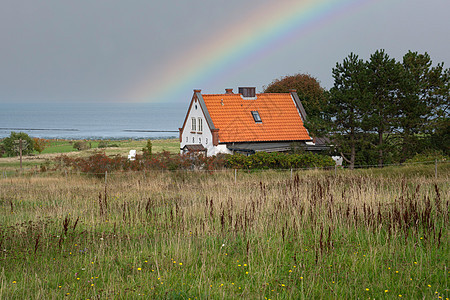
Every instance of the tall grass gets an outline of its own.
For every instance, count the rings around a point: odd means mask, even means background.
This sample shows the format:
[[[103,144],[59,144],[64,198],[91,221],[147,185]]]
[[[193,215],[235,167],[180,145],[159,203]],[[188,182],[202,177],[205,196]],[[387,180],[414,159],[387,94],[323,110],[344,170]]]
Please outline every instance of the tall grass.
[[[0,298],[9,299],[43,298],[56,299],[64,296],[88,299],[98,298],[225,299],[235,298],[280,299],[406,298],[410,299],[448,297],[449,259],[449,193],[448,174],[441,173],[439,178],[424,175],[374,174],[368,171],[340,172],[336,177],[329,172],[311,171],[293,174],[283,172],[267,171],[239,174],[236,184],[232,172],[203,173],[165,172],[118,174],[109,177],[106,187],[103,180],[78,175],[0,179],[0,186]]]

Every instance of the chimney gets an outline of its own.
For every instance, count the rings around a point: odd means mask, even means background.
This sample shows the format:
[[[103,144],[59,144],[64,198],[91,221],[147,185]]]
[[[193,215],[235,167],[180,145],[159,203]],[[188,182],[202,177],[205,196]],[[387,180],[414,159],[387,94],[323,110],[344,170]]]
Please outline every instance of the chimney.
[[[194,93],[201,93],[201,89],[194,89],[194,91],[193,89]]]
[[[231,88],[226,88],[225,90],[226,94],[233,94],[233,89]]]
[[[295,89],[289,89],[289,92],[291,93],[295,93],[298,91]]]
[[[239,93],[245,98],[252,98],[256,97],[256,87],[239,87]]]

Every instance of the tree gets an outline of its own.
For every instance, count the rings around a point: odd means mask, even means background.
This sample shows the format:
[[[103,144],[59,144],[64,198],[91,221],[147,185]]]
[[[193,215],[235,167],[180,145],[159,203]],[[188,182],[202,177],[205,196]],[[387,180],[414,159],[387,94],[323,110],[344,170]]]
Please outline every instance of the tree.
[[[334,81],[334,85],[330,92],[330,101],[329,103],[330,111],[333,117],[332,128],[332,142],[345,161],[350,164],[350,169],[354,169],[356,154],[356,150],[363,140],[363,136],[362,121],[368,106],[367,89],[368,89],[366,75],[367,71],[366,64],[354,54],[352,53],[345,59],[342,64],[337,63],[335,68],[332,70]]]
[[[370,104],[367,111],[364,116],[363,124],[363,128],[367,131],[376,133],[378,138],[376,146],[378,153],[378,166],[383,167],[385,153],[389,146],[387,141],[396,130],[400,127],[399,123],[399,119],[401,112],[401,103],[402,99],[400,95],[401,82],[402,78],[402,72],[401,65],[393,59],[392,59],[382,50],[377,50],[366,63],[367,95],[370,99]]]
[[[32,139],[27,134],[22,132],[17,132],[12,131],[10,136],[4,139],[3,142],[4,150],[7,156],[16,156],[20,154],[25,155],[32,153],[34,148],[34,144]]]
[[[50,144],[50,141],[46,139],[37,138],[33,138],[34,150],[35,150],[41,154],[44,149]]]
[[[265,93],[288,93],[290,90],[295,89],[303,105],[308,116],[305,125],[312,134],[317,136],[323,134],[323,132],[327,130],[328,120],[326,112],[327,100],[325,89],[321,87],[319,81],[309,74],[294,74],[296,75],[282,77],[271,82],[267,87],[263,87]]]
[[[400,121],[401,133],[401,145],[402,161],[413,156],[420,147],[425,148],[427,140],[434,146],[446,141],[445,134],[448,134],[449,110],[449,79],[450,69],[444,69],[443,62],[432,68],[432,61],[430,57],[427,53],[421,54],[409,51],[403,58],[402,66],[404,79],[402,89],[402,113]],[[436,134],[442,138],[432,139]],[[446,150],[444,146],[441,150]]]
[[[152,143],[150,139],[146,141],[148,142],[147,143],[146,146],[142,149],[144,157],[151,157],[152,155]]]

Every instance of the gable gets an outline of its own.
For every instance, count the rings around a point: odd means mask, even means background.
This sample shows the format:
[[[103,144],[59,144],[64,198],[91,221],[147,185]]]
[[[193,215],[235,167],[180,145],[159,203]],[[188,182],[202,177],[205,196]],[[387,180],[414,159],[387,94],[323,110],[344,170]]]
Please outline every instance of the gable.
[[[244,98],[239,94],[207,94],[201,95],[207,110],[215,127],[219,129],[219,139],[221,143],[260,141],[292,141],[309,140],[311,139],[304,125],[291,94],[287,93],[285,94],[257,94],[256,97],[250,100]],[[260,119],[256,118],[256,112]]]

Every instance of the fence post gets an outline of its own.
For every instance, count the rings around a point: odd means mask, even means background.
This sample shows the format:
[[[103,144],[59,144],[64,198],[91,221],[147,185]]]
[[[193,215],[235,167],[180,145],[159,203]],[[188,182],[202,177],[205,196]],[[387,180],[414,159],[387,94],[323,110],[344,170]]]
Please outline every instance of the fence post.
[[[335,169],[334,167],[335,171],[335,177],[337,174],[337,165],[335,163]]]
[[[105,171],[105,186],[107,183],[107,171]]]
[[[237,169],[233,170],[235,171],[234,173],[235,185],[237,182]]]
[[[293,170],[291,167],[290,172],[290,177],[292,181],[293,175]]]

